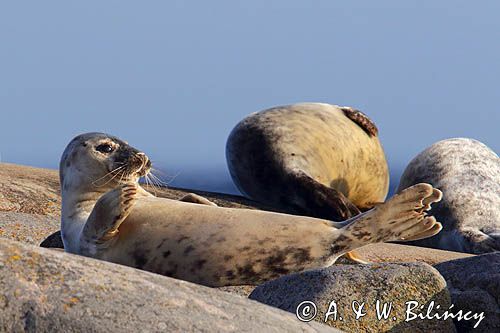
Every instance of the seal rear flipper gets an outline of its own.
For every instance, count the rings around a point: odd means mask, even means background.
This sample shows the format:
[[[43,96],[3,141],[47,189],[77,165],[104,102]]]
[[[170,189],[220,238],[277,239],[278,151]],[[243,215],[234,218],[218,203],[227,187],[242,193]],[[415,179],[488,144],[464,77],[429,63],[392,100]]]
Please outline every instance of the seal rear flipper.
[[[428,216],[423,210],[424,206],[439,201],[441,197],[441,192],[428,184],[422,183],[406,189],[395,195],[383,204],[373,209],[358,216],[351,218],[348,224],[340,229],[344,234],[344,238],[347,238],[361,246],[371,243],[398,241],[404,241],[423,236],[430,237],[438,233],[442,227],[440,223],[432,216]]]
[[[293,207],[301,214],[333,221],[344,221],[356,215],[360,214],[360,210],[341,192],[333,188],[324,185],[318,182],[301,170],[295,170],[290,173],[288,181],[288,185],[291,187],[291,191],[287,191],[287,193],[295,193],[295,197],[291,199]]]
[[[129,215],[137,194],[138,185],[134,183],[128,183],[122,185],[103,195],[96,203],[82,231],[82,236],[85,241],[92,243],[102,243],[112,238],[118,234],[118,229],[121,224]]]
[[[345,116],[354,122],[364,130],[369,136],[373,137],[378,135],[378,130],[375,124],[362,112],[353,108],[349,107],[339,107],[343,112]]]

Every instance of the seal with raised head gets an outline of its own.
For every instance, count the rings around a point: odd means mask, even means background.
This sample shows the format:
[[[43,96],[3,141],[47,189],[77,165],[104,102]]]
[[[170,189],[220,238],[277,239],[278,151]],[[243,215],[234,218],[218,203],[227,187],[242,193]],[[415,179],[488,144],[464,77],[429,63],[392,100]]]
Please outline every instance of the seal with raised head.
[[[140,186],[137,180],[149,172],[151,164],[147,156],[116,137],[100,133],[89,133],[75,137],[65,149],[60,164],[60,177],[62,193],[62,237],[66,251],[138,268],[210,286],[257,284],[284,274],[332,265],[338,257],[349,251],[370,243],[424,238],[439,233],[441,226],[434,217],[425,215],[431,203],[441,200],[441,192],[428,184],[419,184],[406,189],[383,204],[344,222],[333,222],[326,220],[264,211],[218,207],[210,204],[197,204],[155,197]]]
[[[389,174],[384,152],[377,135],[378,131],[374,123],[363,113],[352,108],[320,103],[302,103],[276,107],[249,115],[236,125],[229,136],[226,147],[227,164],[234,183],[243,194],[254,200],[266,203],[290,213],[338,221],[343,221],[373,207],[378,203],[384,201],[388,192]]]
[[[438,141],[417,155],[406,168],[400,180],[399,190],[420,182],[426,182],[438,187],[444,191],[445,195],[443,200],[433,208],[433,214],[443,223],[443,231],[434,237],[415,242],[416,245],[477,254],[491,252],[500,250],[500,159],[497,154],[481,142],[466,138],[456,138]]]

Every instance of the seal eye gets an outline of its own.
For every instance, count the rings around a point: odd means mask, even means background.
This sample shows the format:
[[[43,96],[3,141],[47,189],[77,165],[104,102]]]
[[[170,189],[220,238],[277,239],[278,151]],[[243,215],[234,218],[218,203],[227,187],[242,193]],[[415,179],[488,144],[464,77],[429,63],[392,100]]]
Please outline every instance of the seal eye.
[[[100,152],[103,153],[111,153],[114,149],[111,145],[107,144],[101,144],[97,146],[96,145],[95,149]]]

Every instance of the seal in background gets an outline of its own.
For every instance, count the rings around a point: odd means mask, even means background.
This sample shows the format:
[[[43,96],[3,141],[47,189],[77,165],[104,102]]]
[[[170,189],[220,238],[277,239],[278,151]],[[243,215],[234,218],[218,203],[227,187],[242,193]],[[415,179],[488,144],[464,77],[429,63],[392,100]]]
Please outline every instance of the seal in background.
[[[477,254],[496,251],[500,250],[500,159],[498,155],[481,142],[466,138],[455,138],[436,142],[415,157],[406,168],[400,180],[399,190],[420,182],[426,182],[440,188],[444,193],[444,198],[433,210],[434,215],[443,223],[443,232],[431,238],[415,242],[416,245]]]

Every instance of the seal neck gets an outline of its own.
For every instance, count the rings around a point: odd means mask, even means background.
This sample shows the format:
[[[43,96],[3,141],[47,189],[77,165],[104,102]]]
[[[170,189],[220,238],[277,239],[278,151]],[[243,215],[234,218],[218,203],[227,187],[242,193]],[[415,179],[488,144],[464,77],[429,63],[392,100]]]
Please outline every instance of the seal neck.
[[[78,246],[80,239],[80,235],[96,203],[100,197],[110,190],[109,188],[98,188],[94,187],[90,189],[85,186],[80,187],[76,186],[71,186],[67,184],[63,184],[62,189],[61,229],[62,240],[66,251],[74,253],[78,253]]]

